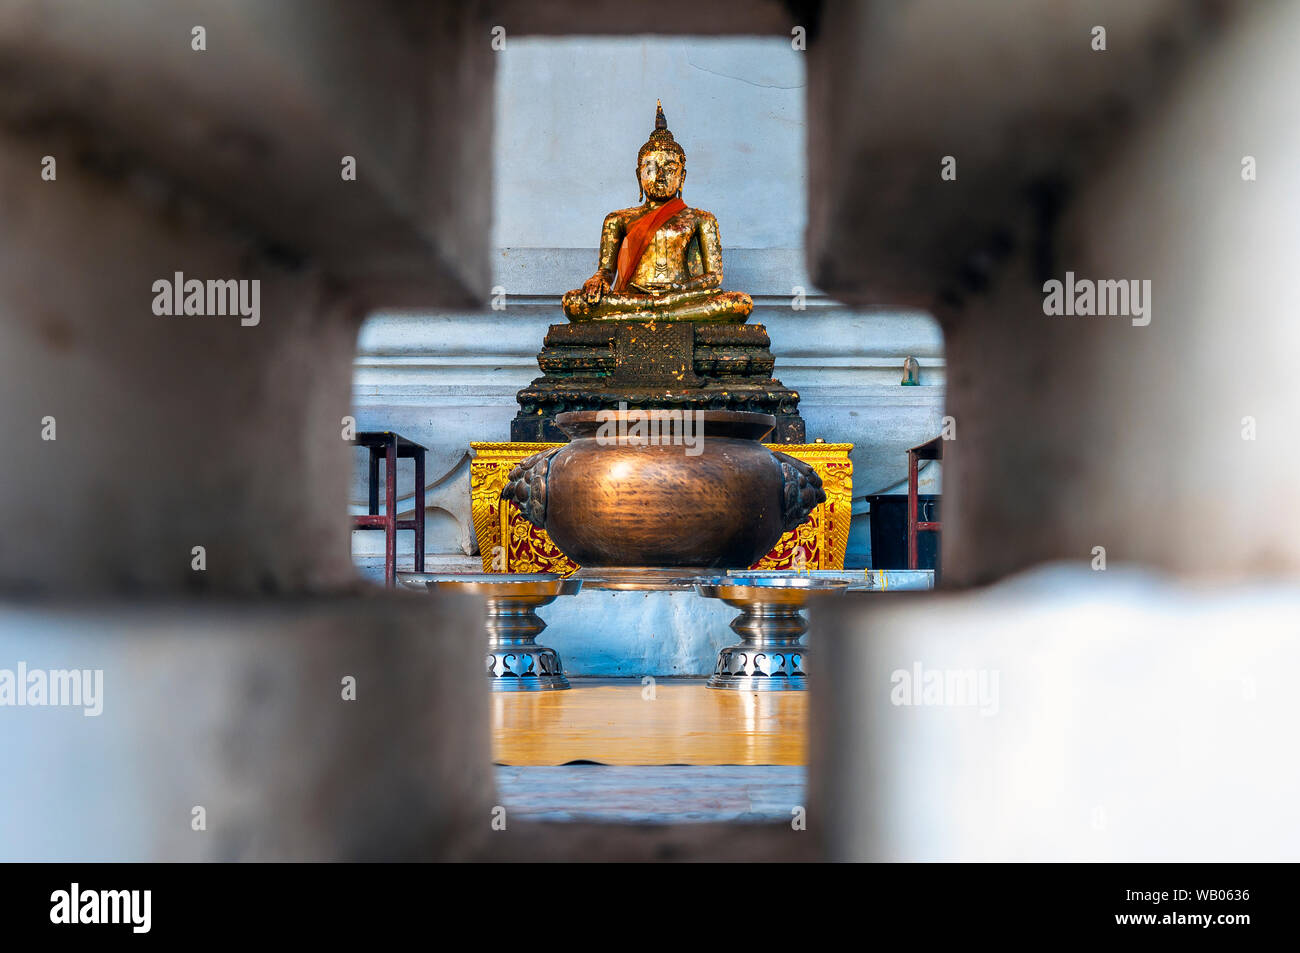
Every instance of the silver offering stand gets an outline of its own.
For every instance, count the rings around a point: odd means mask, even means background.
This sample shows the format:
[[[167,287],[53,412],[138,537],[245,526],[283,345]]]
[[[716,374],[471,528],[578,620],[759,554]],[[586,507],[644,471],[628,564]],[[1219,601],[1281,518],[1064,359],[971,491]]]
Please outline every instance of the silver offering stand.
[[[552,602],[560,596],[577,594],[583,581],[554,574],[455,573],[441,574],[407,572],[398,574],[399,581],[407,588],[464,592],[478,595],[486,599],[488,648],[484,663],[492,691],[539,691],[568,689],[570,685],[563,672],[560,657],[553,649],[536,644],[535,638],[547,627],[535,610]]]
[[[802,666],[807,648],[799,642],[809,626],[801,612],[810,596],[817,593],[841,593],[852,583],[846,578],[810,578],[806,575],[768,576],[734,575],[698,581],[695,588],[700,595],[719,599],[743,611],[729,624],[742,642],[720,650],[714,673],[706,683],[709,688],[748,691],[806,690],[806,676]]]

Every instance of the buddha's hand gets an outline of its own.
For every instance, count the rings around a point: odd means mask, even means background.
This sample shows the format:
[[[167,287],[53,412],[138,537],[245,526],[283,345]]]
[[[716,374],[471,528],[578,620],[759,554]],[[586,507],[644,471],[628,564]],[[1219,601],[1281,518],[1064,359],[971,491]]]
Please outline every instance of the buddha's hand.
[[[602,273],[597,273],[585,282],[583,286],[583,299],[590,305],[598,304],[603,296],[611,290],[607,277]]]
[[[721,280],[718,275],[711,273],[706,273],[700,276],[677,282],[673,282],[670,286],[671,291],[701,291],[714,289],[720,286]]]

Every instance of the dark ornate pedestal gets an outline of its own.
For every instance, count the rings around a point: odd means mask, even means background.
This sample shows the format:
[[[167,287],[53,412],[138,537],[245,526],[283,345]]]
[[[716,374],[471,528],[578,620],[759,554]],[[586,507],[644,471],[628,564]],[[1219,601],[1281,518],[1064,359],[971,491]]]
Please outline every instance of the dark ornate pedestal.
[[[568,437],[555,426],[554,415],[567,411],[617,409],[621,402],[629,408],[750,411],[774,415],[778,423],[768,441],[776,443],[805,443],[805,425],[798,412],[798,394],[774,379],[769,337],[763,325],[601,320],[550,326],[537,362],[545,375],[517,393],[520,410],[510,425],[512,442],[563,442]]]

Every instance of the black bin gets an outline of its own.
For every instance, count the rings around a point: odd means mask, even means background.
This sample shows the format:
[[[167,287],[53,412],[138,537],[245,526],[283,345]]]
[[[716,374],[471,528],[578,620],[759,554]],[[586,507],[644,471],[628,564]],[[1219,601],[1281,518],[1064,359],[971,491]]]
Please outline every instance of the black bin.
[[[867,496],[870,507],[871,560],[873,569],[907,569],[907,524],[908,494],[879,494]],[[934,532],[918,532],[918,569],[938,569],[939,534]],[[940,518],[940,494],[920,494],[918,498],[918,521],[923,522],[938,522]]]

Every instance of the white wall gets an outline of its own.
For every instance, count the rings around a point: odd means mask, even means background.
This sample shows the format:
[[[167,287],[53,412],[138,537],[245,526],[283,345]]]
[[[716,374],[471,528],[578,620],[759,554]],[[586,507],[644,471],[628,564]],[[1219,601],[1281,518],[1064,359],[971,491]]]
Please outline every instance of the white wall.
[[[804,58],[781,38],[692,39],[647,37],[643,38],[534,38],[509,41],[498,61],[495,155],[495,247],[592,247],[593,255],[604,215],[611,210],[637,204],[636,153],[653,129],[656,99],[662,100],[669,129],[687,152],[687,178],[683,197],[690,205],[712,211],[719,219],[724,248],[800,248],[806,219],[806,182],[804,144]]]

